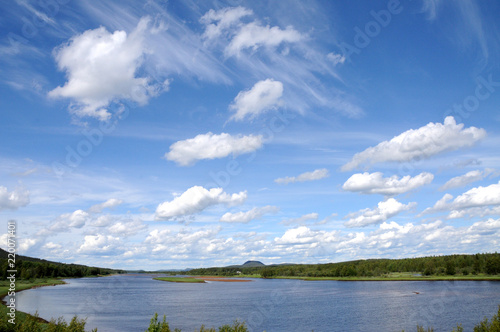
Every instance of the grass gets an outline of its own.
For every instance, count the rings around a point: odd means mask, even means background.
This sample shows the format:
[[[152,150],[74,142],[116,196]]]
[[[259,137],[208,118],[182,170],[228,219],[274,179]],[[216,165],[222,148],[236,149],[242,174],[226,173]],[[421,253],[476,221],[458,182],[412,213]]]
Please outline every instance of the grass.
[[[52,286],[56,285],[65,284],[65,281],[55,278],[43,278],[45,279],[23,280],[16,280],[16,293],[20,291],[32,288],[40,287],[45,286]],[[0,297],[4,297],[8,294],[10,282],[5,280],[6,281],[0,281]]]
[[[23,280],[17,280],[15,290],[16,294],[20,291],[32,288],[40,287],[45,286],[51,286],[58,285],[66,283],[62,280],[54,278],[44,278],[46,279]],[[38,321],[46,323],[46,321],[40,318],[36,318],[29,314],[20,311],[16,311],[16,321],[21,322],[26,321],[29,317],[33,318]],[[10,282],[8,281],[0,281],[0,298],[3,298],[8,295]],[[0,314],[2,317],[6,317],[9,310],[6,305],[2,302],[0,305]]]
[[[186,277],[158,277],[152,279],[157,280],[170,282],[189,283],[205,283],[205,281],[201,279],[192,278]]]

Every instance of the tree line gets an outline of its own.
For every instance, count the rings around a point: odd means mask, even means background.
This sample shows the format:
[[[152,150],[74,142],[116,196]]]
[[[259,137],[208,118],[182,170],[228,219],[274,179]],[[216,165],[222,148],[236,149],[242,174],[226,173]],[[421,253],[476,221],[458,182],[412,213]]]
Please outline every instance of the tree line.
[[[104,268],[92,267],[76,264],[67,264],[49,261],[25,256],[17,255],[15,261],[16,279],[23,280],[27,280],[39,278],[54,278],[61,277],[65,278],[70,277],[85,277],[101,275],[105,275],[119,273],[123,273],[126,271]],[[12,270],[14,268],[9,267],[7,252],[0,249],[0,280],[5,280],[9,275],[8,270]]]
[[[232,276],[239,273],[247,275],[258,274],[264,277],[275,277],[279,276],[286,277],[379,277],[390,273],[405,272],[412,272],[427,276],[452,275],[476,275],[480,274],[495,275],[500,274],[500,254],[496,253],[480,253],[472,255],[453,255],[398,259],[373,259],[323,264],[304,264],[270,265],[259,267],[217,267],[193,269],[185,273],[191,275],[203,275]]]

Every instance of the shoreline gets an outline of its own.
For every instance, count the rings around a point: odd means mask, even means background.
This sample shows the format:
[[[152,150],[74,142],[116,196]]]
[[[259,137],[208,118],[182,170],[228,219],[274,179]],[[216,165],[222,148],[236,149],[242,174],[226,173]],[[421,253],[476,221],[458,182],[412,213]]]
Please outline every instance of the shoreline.
[[[232,281],[235,279],[243,278],[268,279],[299,280],[308,281],[346,281],[344,282],[353,281],[495,281],[500,282],[500,276],[478,276],[480,277],[452,276],[422,276],[410,277],[404,276],[370,277],[326,277],[288,276],[276,276],[265,278],[253,275],[251,276],[240,275],[232,276],[214,276],[194,275],[185,278],[212,279],[222,279],[235,278],[233,279],[228,279]]]
[[[16,294],[22,291],[39,288],[49,286],[56,286],[61,285],[68,284],[67,282],[61,279],[49,279],[53,281],[49,282],[45,282],[35,283],[28,287],[22,287],[19,289],[17,288],[18,284],[16,284],[16,288],[15,293]],[[8,292],[8,291],[4,292],[0,292],[0,301],[1,302],[0,306],[7,308],[7,302],[6,298],[9,297]],[[36,319],[40,322],[48,324],[50,322],[45,319],[40,317],[33,316],[32,314],[18,310],[16,308],[16,313],[21,313],[21,314],[30,316]]]

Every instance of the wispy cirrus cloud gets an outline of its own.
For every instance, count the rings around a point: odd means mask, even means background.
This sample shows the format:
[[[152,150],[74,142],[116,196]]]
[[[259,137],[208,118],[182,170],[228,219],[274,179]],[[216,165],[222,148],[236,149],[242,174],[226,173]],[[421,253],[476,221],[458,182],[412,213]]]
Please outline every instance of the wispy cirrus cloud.
[[[422,11],[428,15],[428,19],[432,21],[440,20],[440,12],[445,11],[448,17],[452,17],[454,24],[454,28],[449,33],[449,37],[461,47],[470,47],[474,44],[478,44],[484,59],[488,59],[489,55],[489,51],[487,34],[484,28],[483,16],[477,2],[473,0],[469,1],[456,1],[452,2],[439,0],[424,0],[423,3]]]

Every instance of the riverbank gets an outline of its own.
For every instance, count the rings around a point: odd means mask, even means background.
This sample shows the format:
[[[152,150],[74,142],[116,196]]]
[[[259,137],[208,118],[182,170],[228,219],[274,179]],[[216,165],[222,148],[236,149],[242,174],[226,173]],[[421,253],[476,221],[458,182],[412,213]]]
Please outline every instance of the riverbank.
[[[33,281],[17,281],[16,286],[15,293],[17,294],[18,292],[30,289],[42,287],[59,285],[66,284],[66,282],[60,279],[56,278],[51,278],[49,279],[36,279]],[[6,300],[9,292],[10,284],[8,281],[0,281],[0,297],[1,301],[0,308],[0,314],[3,317],[7,317],[8,310]],[[30,317],[40,322],[49,324],[47,323],[49,322],[39,317],[35,317],[32,315],[20,311],[16,311],[16,321],[25,321],[29,317]]]
[[[500,275],[488,275],[484,274],[470,275],[436,275],[424,276],[409,272],[397,272],[395,273],[385,274],[381,276],[367,277],[321,277],[299,276],[273,276],[265,278],[258,274],[254,274],[248,275],[242,274],[227,276],[229,278],[251,278],[274,279],[286,279],[312,281],[325,281],[329,280],[336,281],[500,281]],[[196,277],[208,277],[206,276],[193,276]]]
[[[500,281],[500,276],[402,276],[398,275],[398,276],[365,277],[281,277],[277,276],[272,278],[277,279],[295,279],[309,281],[324,281],[328,280],[337,281]]]
[[[233,279],[224,277],[216,276],[191,276],[189,277],[162,277],[152,278],[155,280],[171,282],[186,283],[205,283],[206,281],[225,282],[251,282],[251,280],[239,279]]]

